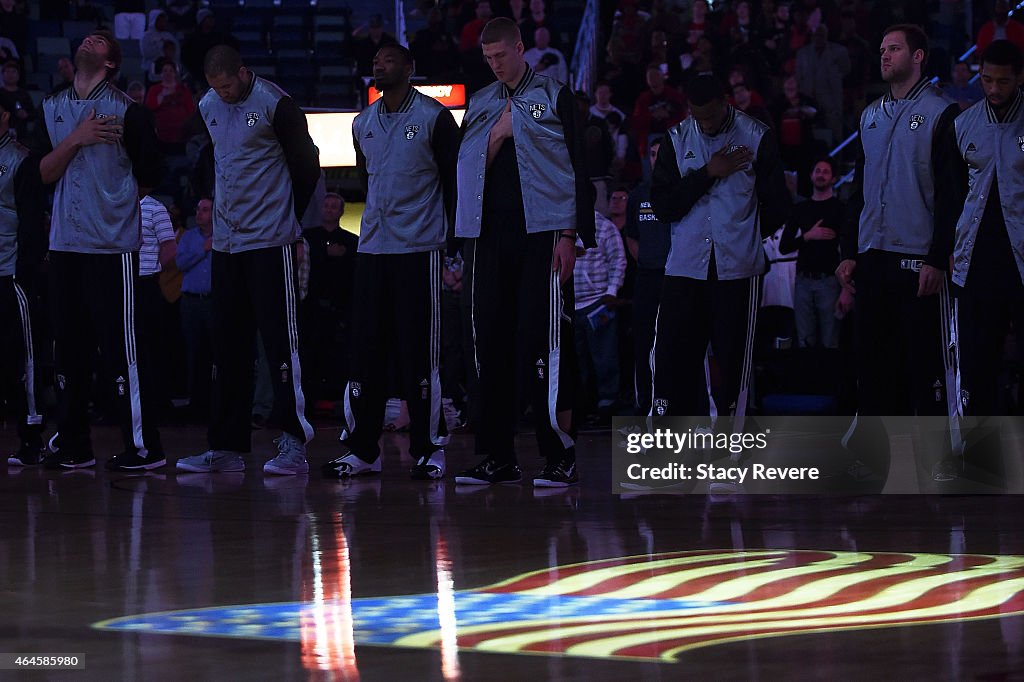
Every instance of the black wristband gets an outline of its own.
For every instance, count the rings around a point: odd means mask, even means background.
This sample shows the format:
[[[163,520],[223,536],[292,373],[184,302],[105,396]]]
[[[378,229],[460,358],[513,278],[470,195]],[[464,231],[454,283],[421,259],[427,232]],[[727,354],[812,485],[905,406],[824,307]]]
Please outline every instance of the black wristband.
[[[572,240],[575,244],[576,238],[576,236],[563,233],[559,235],[559,238],[564,238]]]

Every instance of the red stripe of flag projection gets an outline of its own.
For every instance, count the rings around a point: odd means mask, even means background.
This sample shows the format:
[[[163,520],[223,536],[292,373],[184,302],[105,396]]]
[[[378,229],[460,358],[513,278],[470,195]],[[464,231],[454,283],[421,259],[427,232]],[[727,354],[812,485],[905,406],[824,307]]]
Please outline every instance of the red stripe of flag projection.
[[[231,606],[116,618],[96,625],[100,629],[161,633],[300,640],[300,622],[316,615],[334,635],[356,644],[450,650],[672,661],[689,649],[754,638],[1007,617],[1024,613],[1024,556],[794,550],[700,550],[609,559],[542,569],[485,587],[435,594],[349,599],[346,591],[319,601]],[[345,618],[331,624],[330,614],[341,612]]]

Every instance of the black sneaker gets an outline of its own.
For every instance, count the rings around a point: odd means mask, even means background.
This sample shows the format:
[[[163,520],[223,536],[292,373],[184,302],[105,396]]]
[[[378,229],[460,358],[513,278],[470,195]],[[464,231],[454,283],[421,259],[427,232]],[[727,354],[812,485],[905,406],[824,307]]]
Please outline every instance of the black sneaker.
[[[145,471],[157,469],[166,466],[166,460],[163,453],[148,451],[143,455],[141,451],[131,452],[126,451],[110,458],[105,465],[106,469],[112,471]]]
[[[424,456],[420,458],[410,472],[412,480],[438,480],[444,477],[445,471],[445,454],[443,449],[439,449],[429,456]]]
[[[43,451],[41,444],[37,443],[25,443],[23,442],[18,452],[9,456],[7,462],[9,466],[28,467],[34,467],[39,465]]]
[[[514,462],[501,463],[491,458],[487,458],[475,467],[465,471],[456,476],[455,480],[456,484],[469,485],[488,485],[506,483],[516,483],[522,480],[522,472],[518,465]]]
[[[578,484],[579,480],[575,460],[564,461],[555,463],[549,462],[538,476],[533,479],[533,485],[536,487],[547,488],[562,488]]]
[[[95,459],[92,453],[88,451],[79,451],[60,449],[45,456],[43,460],[43,465],[45,469],[52,470],[64,470],[90,468],[96,465]]]

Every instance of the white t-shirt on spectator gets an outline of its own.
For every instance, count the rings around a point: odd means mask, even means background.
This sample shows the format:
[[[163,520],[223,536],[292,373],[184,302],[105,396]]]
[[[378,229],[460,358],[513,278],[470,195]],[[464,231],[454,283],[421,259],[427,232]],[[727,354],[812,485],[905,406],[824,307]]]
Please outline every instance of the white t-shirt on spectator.
[[[150,196],[146,196],[140,201],[142,233],[142,245],[140,251],[140,277],[159,273],[162,269],[159,259],[160,244],[175,240],[175,236],[173,226],[167,210],[163,204]]]

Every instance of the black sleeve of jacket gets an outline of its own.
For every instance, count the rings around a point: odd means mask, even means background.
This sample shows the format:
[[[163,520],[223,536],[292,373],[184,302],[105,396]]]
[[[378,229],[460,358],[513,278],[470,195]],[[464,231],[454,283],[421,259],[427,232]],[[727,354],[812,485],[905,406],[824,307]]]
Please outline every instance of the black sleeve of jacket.
[[[53,147],[46,123],[45,111],[41,104],[40,109],[40,115],[37,124],[37,143],[34,150],[39,154],[40,159],[53,151]]]
[[[708,175],[705,166],[681,177],[670,136],[666,134],[661,141],[660,151],[652,173],[651,204],[658,220],[666,225],[681,220],[710,189],[716,181]]]
[[[933,208],[935,216],[931,246],[925,260],[927,264],[944,271],[950,268],[949,260],[953,251],[956,223],[963,209],[966,193],[967,168],[957,148],[954,122],[960,111],[958,104],[951,104],[941,115],[934,134],[931,162],[934,176],[935,195]]]
[[[206,144],[201,148],[190,178],[193,191],[196,197],[215,197],[215,180],[216,176],[215,169],[214,146],[205,121],[200,115],[199,119],[205,134]]]
[[[15,200],[18,220],[17,241],[16,280],[26,291],[31,288],[46,251],[46,236],[43,224],[44,202],[43,186],[39,173],[39,165],[40,157],[33,155],[25,159],[21,164],[14,178]]]
[[[575,229],[584,246],[588,248],[597,248],[594,212],[595,199],[593,186],[590,182],[584,162],[585,158],[582,127],[578,118],[575,97],[569,87],[562,87],[557,95],[556,112],[563,127],[563,131],[569,157],[575,175],[576,222]],[[570,230],[573,225],[565,227]]]
[[[141,190],[148,190],[156,187],[160,184],[163,171],[159,140],[156,135],[153,117],[150,111],[141,105],[133,104],[125,111],[124,130],[124,144],[128,155],[132,163],[133,173]]]
[[[757,153],[755,172],[756,173],[755,186],[759,202],[761,238],[765,238],[775,233],[789,218],[792,208],[792,201],[785,183],[782,160],[772,132],[769,128],[763,135]]]
[[[797,209],[795,207],[782,232],[779,244],[779,254],[791,254],[798,251],[804,243],[803,235],[797,236],[798,225],[794,215]]]
[[[274,115],[273,128],[284,154],[292,184],[294,209],[297,220],[301,220],[315,191],[320,175],[318,152],[309,134],[305,115],[291,97],[282,97],[278,102]]]
[[[456,197],[456,169],[460,136],[460,131],[450,111],[445,109],[440,112],[435,120],[432,136],[432,152],[439,171],[444,207],[450,234],[454,228]]]
[[[846,206],[844,225],[840,235],[840,246],[841,260],[856,260],[858,256],[860,219],[864,206],[863,181],[865,162],[864,151],[861,137],[859,135],[856,142],[857,150],[852,191]]]

